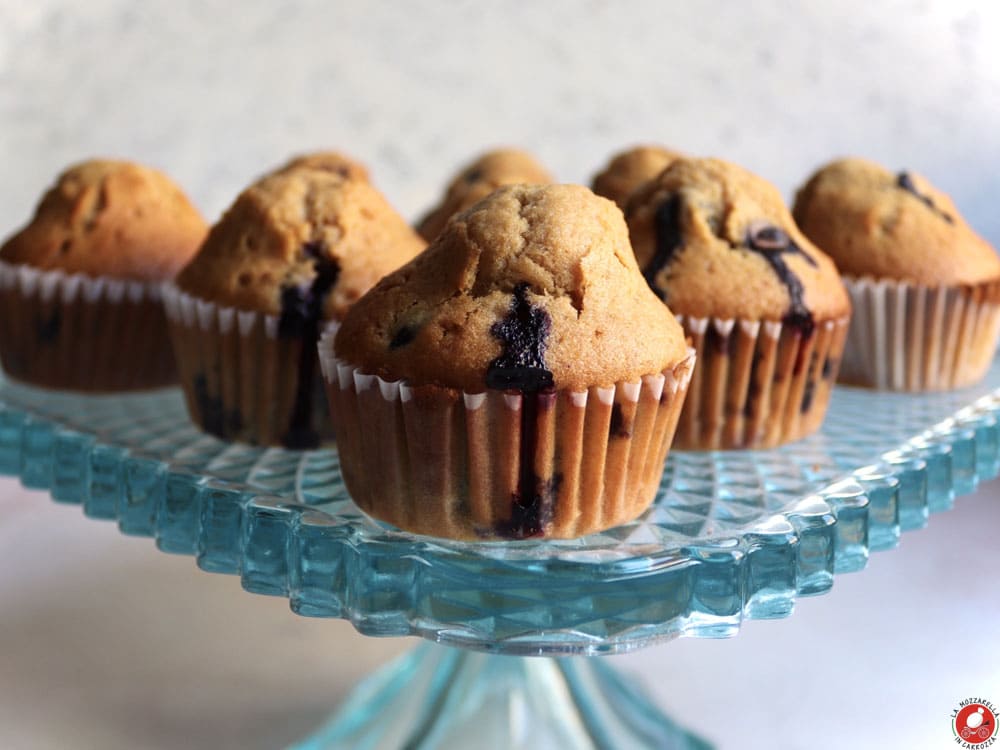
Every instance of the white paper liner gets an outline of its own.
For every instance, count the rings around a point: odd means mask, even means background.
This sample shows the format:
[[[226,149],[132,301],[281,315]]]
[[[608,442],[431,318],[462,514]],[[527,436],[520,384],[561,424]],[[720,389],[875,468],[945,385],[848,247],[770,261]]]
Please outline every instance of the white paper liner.
[[[174,283],[170,282],[162,285],[160,292],[168,319],[189,328],[197,325],[202,331],[229,334],[237,324],[240,334],[247,336],[256,328],[261,327],[269,337],[277,338],[278,316],[221,305],[214,302],[202,299],[181,290]]]
[[[65,273],[61,270],[44,270],[0,260],[0,354],[7,374],[18,380],[54,388],[98,392],[162,387],[177,381],[170,347],[165,343],[166,326],[160,300],[160,284]]]
[[[88,276],[81,273],[69,274],[61,270],[44,270],[21,264],[12,264],[0,259],[0,291],[17,290],[24,298],[37,297],[46,302],[53,301],[57,295],[64,303],[69,304],[81,297],[91,303],[103,299],[118,303],[125,298],[136,303],[146,300],[159,300],[161,283],[156,283]]]
[[[982,378],[993,359],[1000,325],[1000,306],[997,302],[997,282],[965,287],[928,287],[886,279],[843,277],[854,308],[840,379],[844,382],[887,390],[919,392],[942,390],[973,384]]]
[[[463,539],[544,537],[571,538],[619,525],[640,515],[654,499],[694,364],[694,351],[674,368],[638,380],[576,392],[567,390],[528,395],[496,389],[474,394],[435,386],[412,386],[403,381],[390,382],[364,372],[332,356],[333,329],[327,331],[319,346],[337,436],[342,474],[351,496],[362,510],[377,518],[417,533]],[[522,459],[532,462],[528,481],[538,502],[527,511],[518,505],[526,479],[521,474]],[[522,412],[534,408],[533,420],[522,425]]]
[[[299,369],[303,347],[314,348],[314,344],[298,338],[278,337],[278,316],[232,308],[201,299],[180,290],[173,283],[164,285],[162,295],[189,412],[193,421],[210,434],[234,441],[295,448],[314,447],[323,440],[333,436],[317,363],[307,422],[293,425],[293,415],[299,395]]]
[[[848,317],[816,322],[812,335],[803,337],[800,331],[785,326],[779,321],[768,321],[677,316],[697,354],[698,360],[675,437],[674,448],[685,450],[768,448],[803,437],[818,429],[825,414],[840,361],[848,327]]]

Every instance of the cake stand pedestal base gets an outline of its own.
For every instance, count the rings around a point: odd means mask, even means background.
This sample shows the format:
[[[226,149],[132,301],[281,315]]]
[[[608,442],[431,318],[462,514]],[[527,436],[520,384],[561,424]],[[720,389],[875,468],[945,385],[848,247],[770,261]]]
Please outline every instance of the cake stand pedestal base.
[[[551,658],[490,655],[424,643],[360,683],[328,723],[310,737],[293,746],[293,750],[365,750],[502,748],[506,750],[560,750],[594,748],[709,750],[710,745],[679,727],[601,658]]]

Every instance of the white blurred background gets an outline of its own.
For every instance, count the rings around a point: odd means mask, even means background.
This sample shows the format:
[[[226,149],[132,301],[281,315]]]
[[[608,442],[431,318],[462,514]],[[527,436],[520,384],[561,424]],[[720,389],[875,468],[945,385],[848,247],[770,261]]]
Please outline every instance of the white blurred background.
[[[565,181],[587,181],[613,151],[641,140],[736,161],[773,180],[788,197],[817,165],[837,155],[854,154],[923,173],[952,195],[973,226],[1000,245],[1000,5],[991,0],[785,1],[679,3],[263,2],[0,0],[0,235],[26,222],[41,191],[66,164],[93,155],[127,157],[159,166],[180,182],[213,221],[248,180],[295,152],[339,148],[370,164],[376,182],[408,218],[433,204],[451,171],[489,145],[512,144],[531,149]],[[406,640],[375,640],[356,635],[346,623],[297,618],[279,601],[244,594],[235,579],[199,573],[190,559],[161,555],[148,540],[132,540],[5,480],[0,483],[0,748],[274,748],[308,732],[360,676],[410,645]],[[980,694],[1000,704],[999,508],[996,483],[905,538],[899,550],[876,555],[866,573],[839,578],[832,594],[801,603],[793,618],[748,624],[734,641],[679,641],[614,661],[643,679],[663,707],[726,748],[937,748],[952,743],[949,715],[960,699]]]
[[[136,3],[117,0],[4,0],[0,5],[0,224],[5,229],[26,220],[40,190],[69,162],[97,153],[149,161],[173,174],[213,219],[252,177],[294,152],[320,147],[339,147],[369,163],[379,184],[405,215],[412,217],[433,202],[453,169],[490,144],[517,144],[531,149],[565,181],[587,180],[611,152],[637,141],[658,141],[688,152],[729,158],[771,179],[788,195],[817,165],[836,155],[855,154],[924,173],[952,195],[979,229],[1000,243],[1000,213],[994,207],[1000,146],[1000,4],[986,0],[783,1],[678,3],[548,2],[290,2],[177,0]]]

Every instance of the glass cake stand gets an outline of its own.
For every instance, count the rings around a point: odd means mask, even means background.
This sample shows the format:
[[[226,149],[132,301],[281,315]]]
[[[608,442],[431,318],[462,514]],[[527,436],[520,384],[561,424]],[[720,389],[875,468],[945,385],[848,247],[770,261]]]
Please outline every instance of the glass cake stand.
[[[194,555],[202,570],[239,575],[246,591],[288,597],[293,611],[305,616],[346,618],[365,635],[416,635],[449,648],[426,643],[362,683],[323,729],[297,746],[302,749],[347,748],[531,747],[702,748],[708,745],[683,730],[601,660],[513,657],[593,655],[628,651],[678,636],[723,637],[735,635],[743,620],[785,617],[797,598],[829,591],[836,574],[863,569],[870,552],[895,547],[903,530],[915,529],[1000,470],[1000,363],[995,363],[983,384],[952,393],[911,396],[837,387],[822,432],[780,449],[757,452],[671,453],[656,504],[636,522],[574,541],[465,543],[414,536],[370,520],[351,503],[341,481],[336,450],[298,452],[230,444],[202,434],[188,422],[179,390],[142,395],[89,397],[41,391],[0,379],[0,473],[19,475],[25,487],[48,490],[56,501],[80,504],[89,517],[115,520],[123,533],[154,537],[161,551]]]

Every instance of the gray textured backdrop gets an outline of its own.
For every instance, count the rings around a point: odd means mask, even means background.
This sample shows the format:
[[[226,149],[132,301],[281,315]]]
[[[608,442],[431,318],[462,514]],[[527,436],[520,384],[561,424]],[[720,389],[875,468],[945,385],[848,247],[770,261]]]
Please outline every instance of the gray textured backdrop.
[[[432,202],[456,165],[489,144],[518,143],[535,151],[565,181],[586,180],[611,151],[638,140],[659,141],[693,153],[734,159],[774,181],[787,195],[823,160],[850,152],[923,172],[952,194],[975,227],[1000,245],[1000,213],[994,206],[1000,157],[1000,4],[993,2],[904,0],[821,2],[768,1],[691,3],[530,2],[238,2],[92,0],[88,2],[0,0],[0,234],[26,220],[39,192],[66,163],[95,153],[135,158],[167,169],[214,219],[247,181],[291,152],[326,146],[345,150],[370,163],[378,183],[404,214],[412,218]]]

